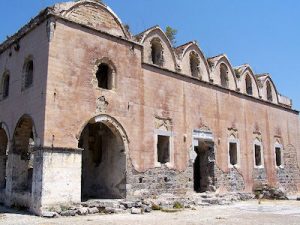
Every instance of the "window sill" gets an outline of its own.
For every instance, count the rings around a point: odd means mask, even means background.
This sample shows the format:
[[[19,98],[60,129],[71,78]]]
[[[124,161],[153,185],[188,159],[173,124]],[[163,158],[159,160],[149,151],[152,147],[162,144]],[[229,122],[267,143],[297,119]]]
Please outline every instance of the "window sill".
[[[254,166],[255,169],[264,169],[264,166],[262,165],[258,166]]]
[[[21,92],[25,92],[33,87],[33,84],[30,85],[26,87],[22,87]]]
[[[154,167],[157,168],[161,168],[164,164],[167,168],[172,169],[173,168],[173,164],[169,162],[165,163],[155,162]]]
[[[229,164],[228,168],[232,169],[233,168],[239,169],[240,167],[240,165],[238,164],[234,164],[236,165]]]

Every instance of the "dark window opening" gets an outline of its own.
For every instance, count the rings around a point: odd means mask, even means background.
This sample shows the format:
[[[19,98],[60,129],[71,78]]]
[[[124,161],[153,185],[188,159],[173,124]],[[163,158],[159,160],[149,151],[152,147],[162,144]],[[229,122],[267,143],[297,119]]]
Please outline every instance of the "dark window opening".
[[[278,167],[282,165],[281,150],[281,148],[277,147],[275,149],[276,162],[276,166],[278,166]]]
[[[103,64],[103,63],[99,65],[98,68],[96,75],[97,80],[98,82],[98,86],[99,88],[108,89],[112,89],[112,71],[110,67],[106,64]]]
[[[247,75],[245,80],[246,84],[246,93],[249,95],[253,95],[252,82],[252,81],[249,75]]]
[[[3,82],[3,98],[4,98],[8,97],[9,93],[9,83],[10,79],[9,75],[6,75]]]
[[[229,152],[230,164],[233,165],[237,165],[237,143],[229,143]]]
[[[267,100],[272,102],[273,101],[272,90],[269,80],[267,83]]]
[[[152,63],[159,66],[163,66],[163,53],[162,46],[159,40],[153,40],[151,43],[151,55]]]
[[[27,88],[31,86],[33,82],[33,62],[31,59],[30,61],[26,63],[25,68],[25,74],[24,87]]]
[[[260,166],[262,165],[261,152],[261,146],[259,145],[255,145],[255,164],[256,166]]]
[[[191,75],[194,77],[198,77],[199,75],[200,70],[199,66],[200,62],[197,54],[193,52],[190,55],[190,65]]]
[[[164,136],[158,135],[157,142],[157,150],[158,162],[162,163],[163,164],[170,162],[170,156],[169,152],[170,142],[170,137],[166,136]]]
[[[27,176],[27,190],[31,192],[32,186],[33,171],[33,169],[31,166],[29,169],[28,167]]]
[[[227,88],[229,87],[228,70],[227,67],[223,64],[220,67],[220,72],[221,86]]]

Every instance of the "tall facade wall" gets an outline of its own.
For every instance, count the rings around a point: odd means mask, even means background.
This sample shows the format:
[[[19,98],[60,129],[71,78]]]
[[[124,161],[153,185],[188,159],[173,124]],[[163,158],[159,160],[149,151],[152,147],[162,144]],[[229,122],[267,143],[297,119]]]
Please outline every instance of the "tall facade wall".
[[[157,125],[162,121],[167,120],[171,122],[170,129],[173,135],[173,147],[171,151],[171,162],[167,165],[168,169],[180,172],[186,171],[189,165],[190,153],[193,149],[192,138],[193,130],[205,127],[211,131],[214,137],[214,143],[216,163],[222,178],[219,182],[219,188],[226,190],[227,178],[231,171],[228,160],[228,140],[231,134],[235,133],[240,144],[239,161],[236,170],[242,177],[244,187],[242,191],[251,192],[257,176],[261,181],[277,186],[280,179],[277,174],[279,169],[275,164],[275,147],[276,140],[280,140],[285,150],[290,146],[295,149],[299,149],[298,115],[294,111],[241,94],[218,87],[198,80],[142,63],[142,50],[140,46],[116,39],[108,35],[90,32],[76,25],[72,25],[65,22],[59,22],[56,26],[55,35],[50,46],[49,73],[45,135],[45,145],[49,146],[77,148],[78,139],[84,126],[90,119],[99,114],[106,114],[112,116],[124,127],[129,139],[129,157],[134,168],[140,177],[140,172],[148,171],[157,167],[155,155],[156,151],[156,135]],[[93,85],[97,61],[107,57],[113,64],[116,69],[116,88],[112,90],[102,90]],[[254,142],[258,135],[262,140],[264,169],[254,169],[254,155],[253,150]],[[65,46],[70,36],[74,37],[71,44]],[[62,45],[66,51],[61,52]],[[191,177],[187,175],[186,180]]]
[[[10,205],[19,205],[30,207],[32,211],[38,214],[51,205],[83,201],[83,193],[92,198],[107,196],[109,188],[115,192],[109,196],[128,197],[154,196],[165,192],[180,195],[193,191],[199,192],[205,182],[206,191],[235,192],[252,192],[253,186],[266,183],[280,188],[289,193],[300,192],[299,166],[300,152],[300,130],[299,113],[291,108],[291,100],[280,95],[269,75],[255,76],[248,64],[234,69],[224,54],[207,60],[197,45],[191,42],[174,49],[162,30],[156,26],[132,38],[115,14],[103,4],[88,0],[77,2],[63,3],[43,12],[18,33],[0,46],[1,102],[0,109],[1,168],[5,168],[0,180],[0,201]],[[32,85],[24,89],[24,63],[28,57],[34,62]],[[104,88],[99,80],[103,75],[99,67],[104,64],[109,85]],[[9,72],[9,96],[4,96],[3,78]],[[231,163],[230,142],[236,146],[235,163]],[[255,148],[259,144],[261,155],[260,165],[256,165]],[[275,150],[279,148],[282,157],[276,158]],[[206,181],[194,182],[204,174]],[[7,42],[13,45],[6,49]],[[250,84],[252,93],[247,93]],[[276,160],[282,161],[278,167]],[[195,167],[199,161],[201,166]],[[247,75],[249,83],[245,82]]]
[[[17,42],[20,46],[18,51],[15,50],[15,44],[0,54],[0,73],[1,79],[6,70],[10,76],[9,95],[3,99],[1,95],[0,108],[0,122],[5,123],[9,133],[9,137],[12,138],[14,131],[19,120],[24,114],[30,115],[33,119],[34,118],[36,133],[40,143],[43,143],[44,129],[45,103],[48,62],[48,52],[49,44],[48,39],[47,24],[45,21]],[[24,81],[24,64],[30,56],[33,60],[34,64],[33,79],[33,85],[26,89],[22,88],[22,84]]]

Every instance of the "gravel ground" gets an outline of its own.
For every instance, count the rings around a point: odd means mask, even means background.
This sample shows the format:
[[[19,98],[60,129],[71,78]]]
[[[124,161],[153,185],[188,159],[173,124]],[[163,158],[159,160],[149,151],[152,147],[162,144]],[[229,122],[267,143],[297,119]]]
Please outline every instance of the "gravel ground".
[[[282,224],[289,225],[300,225],[300,201],[264,201],[260,204],[256,201],[251,201],[234,203],[234,204],[227,206],[214,206],[198,207],[196,210],[186,209],[181,212],[171,213],[156,211],[149,214],[137,215],[126,214],[106,215],[98,215],[67,217],[63,217],[52,219],[47,219],[34,216],[2,207],[0,207],[0,224],[11,225],[101,225],[158,225],[178,225],[193,225],[212,224],[225,225],[229,224],[246,225],[261,225],[259,224],[270,225]]]

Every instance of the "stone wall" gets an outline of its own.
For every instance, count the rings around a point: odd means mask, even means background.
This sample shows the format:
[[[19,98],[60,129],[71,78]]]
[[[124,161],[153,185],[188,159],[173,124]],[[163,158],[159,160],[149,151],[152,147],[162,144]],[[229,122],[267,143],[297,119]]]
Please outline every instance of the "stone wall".
[[[127,176],[127,198],[137,198],[141,197],[145,198],[150,197],[156,197],[164,193],[168,193],[173,194],[177,196],[183,196],[189,191],[193,191],[193,168],[191,164],[186,170],[181,172],[174,169],[170,169],[165,164],[160,167],[150,169],[144,172],[138,172],[131,166],[128,167]]]
[[[267,183],[267,176],[265,168],[254,168],[253,171],[253,178],[255,185],[258,184],[262,184]]]
[[[283,189],[283,191],[290,193],[297,193],[297,184],[299,184],[299,182],[300,176],[299,178],[300,170],[298,164],[297,158],[297,154],[296,150],[294,146],[288,145],[283,151],[283,159],[284,163],[283,166],[277,167],[276,171],[276,175],[278,180],[278,183],[279,187]]]
[[[226,172],[222,171],[219,167],[216,167],[215,175],[216,183],[216,188],[224,188],[229,192],[243,192],[245,189],[245,182],[243,176],[236,167],[229,168],[228,172]]]
[[[81,202],[81,156],[82,150],[78,149],[49,148],[45,147],[36,150],[34,153],[34,167],[32,197],[31,210],[39,214],[41,209],[53,205]]]

